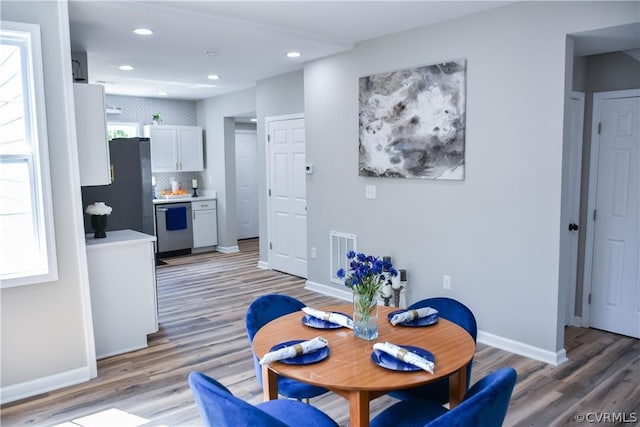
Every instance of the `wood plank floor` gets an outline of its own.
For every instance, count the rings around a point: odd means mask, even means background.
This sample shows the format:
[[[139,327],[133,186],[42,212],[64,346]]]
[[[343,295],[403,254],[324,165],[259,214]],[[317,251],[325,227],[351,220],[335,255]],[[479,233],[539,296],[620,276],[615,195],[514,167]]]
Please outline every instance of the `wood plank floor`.
[[[256,239],[240,242],[241,253],[232,254],[210,253],[166,259],[168,265],[157,267],[160,331],[149,337],[149,348],[98,361],[98,377],[92,381],[1,406],[1,426],[51,426],[112,408],[116,408],[151,420],[146,426],[202,426],[186,380],[189,371],[200,370],[218,379],[239,396],[255,404],[262,400],[262,392],[255,378],[248,341],[244,329],[244,314],[251,301],[261,294],[276,292],[289,294],[312,306],[343,302],[304,289],[304,280],[276,272],[257,269],[258,243]],[[473,365],[472,382],[501,366],[512,366],[519,372],[505,426],[580,426],[573,416],[590,412],[625,413],[628,421],[635,414],[640,417],[640,340],[625,337],[592,329],[567,328],[566,345],[570,361],[556,367],[479,344]],[[342,426],[348,426],[348,406],[345,400],[331,394],[310,400],[312,404],[326,412]],[[395,400],[383,396],[372,403],[372,416]],[[614,422],[601,425],[633,425],[633,423]]]

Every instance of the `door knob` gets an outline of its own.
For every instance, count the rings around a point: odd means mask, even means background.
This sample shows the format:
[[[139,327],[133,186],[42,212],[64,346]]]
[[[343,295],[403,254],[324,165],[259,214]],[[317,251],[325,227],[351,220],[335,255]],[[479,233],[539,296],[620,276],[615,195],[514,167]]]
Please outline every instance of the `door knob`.
[[[573,223],[569,224],[569,228],[568,226],[569,231],[576,231],[580,228],[579,227],[577,224]]]

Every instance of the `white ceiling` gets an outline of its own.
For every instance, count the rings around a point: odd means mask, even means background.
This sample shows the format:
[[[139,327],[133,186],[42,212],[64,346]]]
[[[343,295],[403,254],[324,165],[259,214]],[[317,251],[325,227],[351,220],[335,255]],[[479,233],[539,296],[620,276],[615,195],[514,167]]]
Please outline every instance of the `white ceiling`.
[[[508,4],[514,1],[353,1],[221,1],[205,0],[195,1],[165,0],[143,1],[103,0],[69,0],[69,8],[72,51],[87,52],[89,82],[105,84],[106,93],[135,96],[159,97],[158,92],[165,91],[171,99],[202,99],[255,86],[259,80],[302,68],[305,62],[352,49],[357,43],[374,38],[460,17]],[[581,56],[620,50],[640,48],[640,23],[574,34],[576,55]],[[145,37],[134,35],[131,30],[139,27],[151,28],[155,34]],[[291,50],[301,51],[302,56],[292,60],[284,55]],[[135,66],[133,71],[119,71],[118,66],[125,64]],[[207,80],[209,73],[222,76],[218,81]]]
[[[102,82],[109,94],[158,97],[158,91],[165,91],[172,99],[201,99],[254,86],[259,80],[302,68],[305,62],[352,49],[356,43],[373,38],[444,21],[511,3],[503,1],[251,1],[104,1],[70,0],[69,7],[72,51],[87,52],[89,82]],[[131,30],[139,27],[151,28],[155,34],[145,37],[134,35]],[[291,50],[301,51],[302,57],[290,60],[284,55]],[[118,65],[134,65],[135,71],[118,71]],[[207,80],[207,74],[217,74],[222,77],[218,81]],[[211,49],[215,54],[204,54]]]

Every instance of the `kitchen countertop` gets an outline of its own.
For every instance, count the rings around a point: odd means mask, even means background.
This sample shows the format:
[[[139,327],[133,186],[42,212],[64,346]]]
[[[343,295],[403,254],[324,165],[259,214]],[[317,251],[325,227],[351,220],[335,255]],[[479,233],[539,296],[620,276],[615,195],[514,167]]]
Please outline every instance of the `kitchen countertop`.
[[[127,229],[128,230],[112,230],[114,231],[106,230],[107,238],[94,238],[94,234],[86,234],[86,243],[87,249],[98,248],[96,247],[112,246],[128,244],[149,241],[155,241],[156,237],[136,231]]]
[[[212,200],[216,200],[216,196],[204,196],[192,197],[189,195],[185,195],[184,197],[166,198],[154,199],[153,202],[154,205],[160,204],[175,203],[182,202],[203,201]]]

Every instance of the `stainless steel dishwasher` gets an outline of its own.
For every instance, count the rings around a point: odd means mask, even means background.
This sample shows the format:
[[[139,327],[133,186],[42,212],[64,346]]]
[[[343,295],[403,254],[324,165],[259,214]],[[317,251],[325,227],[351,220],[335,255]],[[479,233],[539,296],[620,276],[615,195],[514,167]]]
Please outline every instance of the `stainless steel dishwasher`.
[[[193,248],[193,235],[192,224],[191,203],[170,203],[166,204],[156,205],[156,225],[158,252],[166,252]],[[174,209],[183,207],[186,218],[182,219],[182,211],[179,209],[170,213],[169,211]],[[172,216],[177,214],[180,215],[177,223],[172,221]]]

